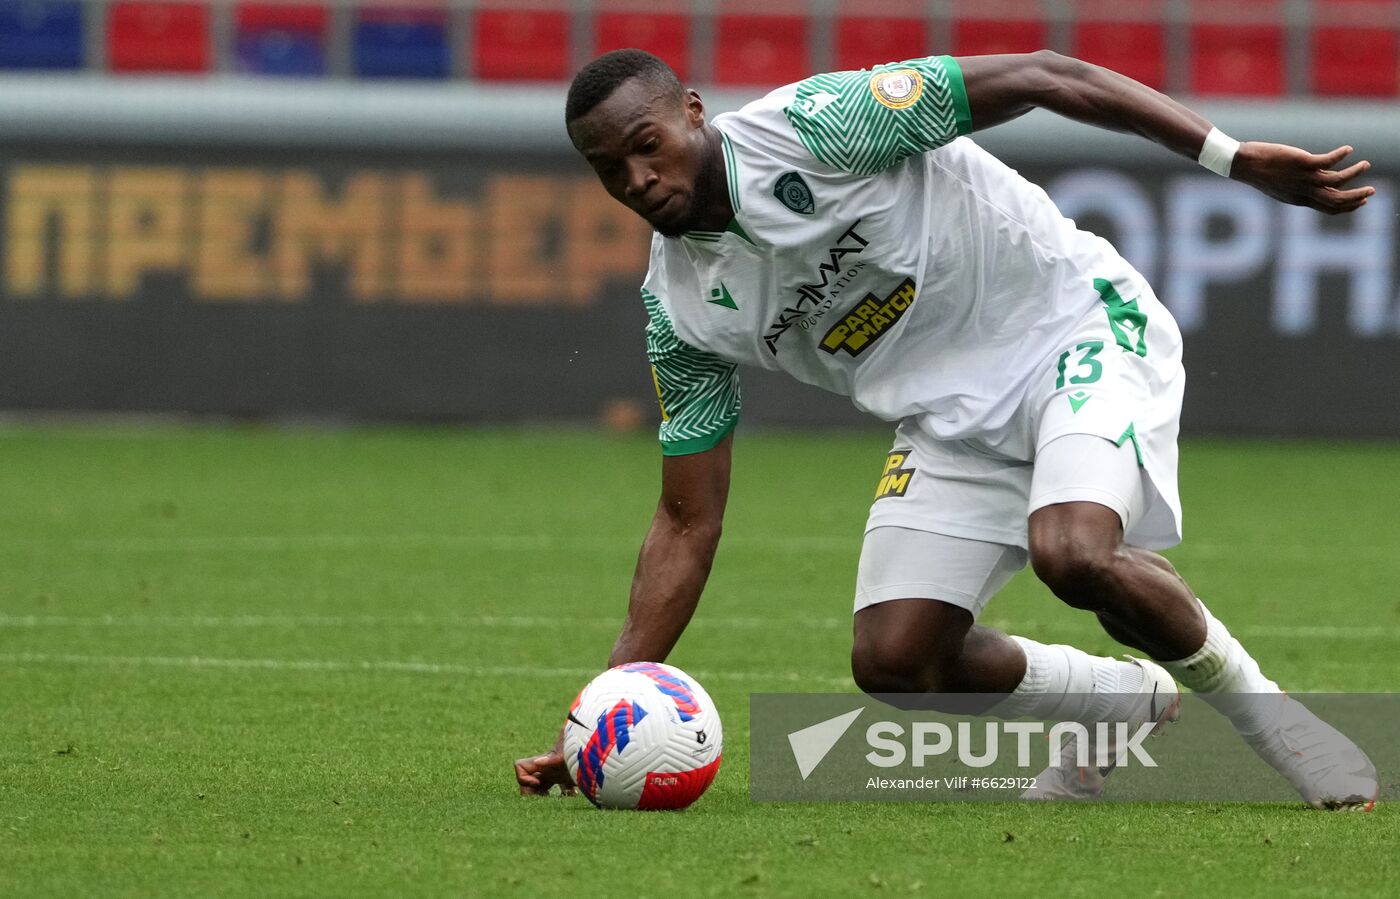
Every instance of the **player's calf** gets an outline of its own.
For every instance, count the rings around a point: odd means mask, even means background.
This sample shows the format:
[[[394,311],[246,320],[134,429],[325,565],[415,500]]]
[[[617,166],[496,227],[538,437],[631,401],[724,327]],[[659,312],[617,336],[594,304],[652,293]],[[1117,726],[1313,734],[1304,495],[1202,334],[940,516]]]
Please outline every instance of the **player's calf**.
[[[1204,623],[1193,593],[1166,560],[1151,552],[1124,545],[1120,514],[1094,502],[1069,502],[1036,509],[1030,516],[1028,533],[1032,568],[1057,597],[1073,607],[1094,612],[1112,637],[1155,658],[1182,658],[1201,646],[1204,639]]]
[[[880,603],[863,609],[856,614],[852,667],[854,679],[861,689],[895,706],[961,713],[1088,722],[1126,720],[1126,710],[1143,684],[1140,665],[1095,656],[1065,645],[1049,646],[972,624],[969,611],[934,600],[908,599]]]

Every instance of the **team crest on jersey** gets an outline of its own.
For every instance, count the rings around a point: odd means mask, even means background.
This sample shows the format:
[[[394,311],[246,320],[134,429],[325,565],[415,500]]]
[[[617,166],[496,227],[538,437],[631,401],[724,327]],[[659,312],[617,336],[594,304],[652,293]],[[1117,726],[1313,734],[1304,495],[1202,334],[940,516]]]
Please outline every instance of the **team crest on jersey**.
[[[912,305],[916,297],[916,284],[911,278],[905,278],[903,282],[882,300],[872,293],[868,294],[855,306],[842,315],[840,320],[826,333],[820,344],[822,350],[833,355],[842,350],[852,357],[860,355],[885,333],[892,329]]]
[[[875,500],[904,496],[916,469],[903,467],[912,451],[908,449],[895,449],[888,454],[875,495]]]
[[[922,76],[914,69],[902,69],[897,71],[877,73],[871,76],[870,87],[876,100],[881,104],[892,109],[905,109],[915,104],[921,96],[923,87]]]
[[[777,181],[774,188],[774,196],[785,206],[792,211],[804,215],[811,215],[815,213],[814,197],[809,187],[799,173],[794,171],[785,173]]]

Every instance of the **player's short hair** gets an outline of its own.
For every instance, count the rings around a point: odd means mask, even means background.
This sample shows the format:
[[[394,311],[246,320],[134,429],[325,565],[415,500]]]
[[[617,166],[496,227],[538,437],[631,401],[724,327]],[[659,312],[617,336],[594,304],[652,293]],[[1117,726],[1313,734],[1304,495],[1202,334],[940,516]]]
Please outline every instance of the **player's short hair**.
[[[679,99],[684,96],[684,88],[676,74],[667,63],[655,55],[639,49],[622,49],[607,53],[592,60],[575,75],[568,92],[566,103],[566,124],[586,114],[610,96],[622,84],[631,78],[641,78],[649,84],[666,90]]]

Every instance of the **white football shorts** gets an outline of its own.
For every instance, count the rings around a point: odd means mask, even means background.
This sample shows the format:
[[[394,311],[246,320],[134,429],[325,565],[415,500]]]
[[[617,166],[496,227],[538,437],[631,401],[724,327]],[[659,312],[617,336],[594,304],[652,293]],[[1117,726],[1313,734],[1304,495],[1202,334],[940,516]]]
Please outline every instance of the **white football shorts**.
[[[1125,543],[1152,549],[1167,548],[1181,542],[1181,515],[1177,484],[1177,438],[1184,381],[1179,330],[1149,289],[1135,299],[1097,306],[1031,383],[1011,424],[993,440],[939,441],[921,427],[916,417],[901,421],[882,469],[867,524],[856,589],[856,609],[897,598],[937,598],[979,614],[991,598],[1027,560],[1027,518],[1033,510],[1056,503],[1089,500],[1114,509],[1124,523]]]

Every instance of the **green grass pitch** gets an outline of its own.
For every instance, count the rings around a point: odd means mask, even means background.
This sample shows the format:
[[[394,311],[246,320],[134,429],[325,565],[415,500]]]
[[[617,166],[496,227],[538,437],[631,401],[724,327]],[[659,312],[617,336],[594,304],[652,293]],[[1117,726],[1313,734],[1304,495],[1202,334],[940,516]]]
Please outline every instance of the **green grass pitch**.
[[[509,762],[549,744],[576,689],[603,664],[622,615],[636,551],[656,498],[659,455],[651,439],[563,432],[351,431],[7,426],[0,444],[0,896],[298,895],[343,896],[1295,895],[1381,891],[1400,880],[1396,808],[1336,816],[1276,805],[763,805],[747,799],[747,694],[760,691],[848,690],[849,608],[863,518],[888,445],[884,435],[739,435],[728,525],[708,594],[672,660],[702,678],[725,716],[725,763],[711,792],[685,813],[599,813],[582,800],[515,796]],[[1190,442],[1183,451],[1187,541],[1171,558],[1287,689],[1391,691],[1400,681],[1400,446]],[[1025,573],[989,609],[987,618],[1032,636],[1116,652],[1087,616],[1064,608]]]

